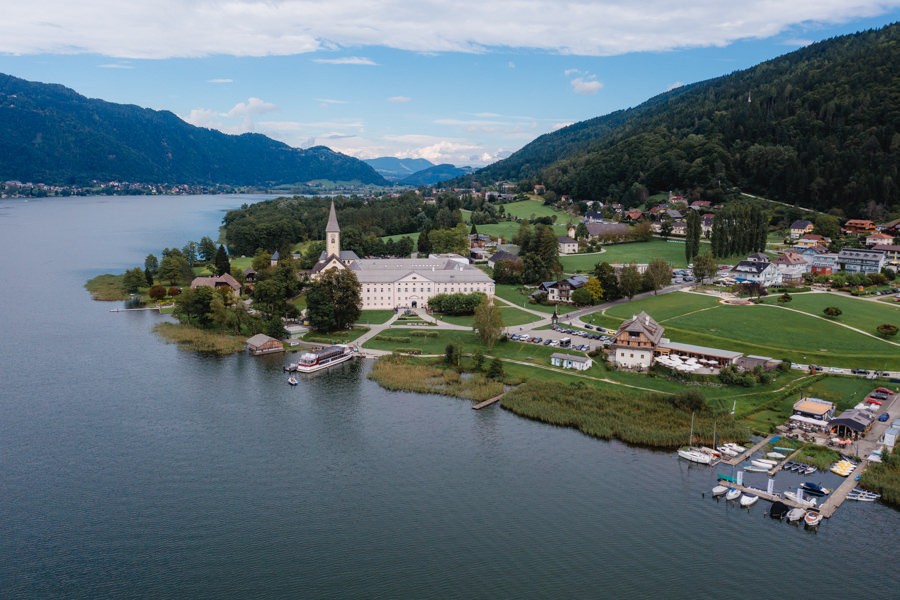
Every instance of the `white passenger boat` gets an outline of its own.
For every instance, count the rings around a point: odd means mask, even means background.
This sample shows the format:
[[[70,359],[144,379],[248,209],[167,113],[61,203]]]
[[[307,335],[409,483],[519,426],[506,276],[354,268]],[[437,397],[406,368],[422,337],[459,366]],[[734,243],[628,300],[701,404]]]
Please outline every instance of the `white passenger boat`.
[[[296,371],[302,373],[312,373],[347,361],[353,358],[354,354],[353,349],[346,345],[335,345],[315,351],[305,352],[301,355],[296,366]]]

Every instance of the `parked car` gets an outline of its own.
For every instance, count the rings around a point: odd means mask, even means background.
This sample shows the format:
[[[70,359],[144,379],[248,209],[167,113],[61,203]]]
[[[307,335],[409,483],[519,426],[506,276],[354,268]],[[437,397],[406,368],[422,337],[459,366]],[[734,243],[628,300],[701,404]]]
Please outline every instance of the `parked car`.
[[[867,403],[875,405],[882,405],[883,403],[882,401],[874,398],[869,397],[866,400]]]
[[[552,344],[553,340],[552,339],[548,339],[543,342],[543,344],[546,346],[548,346]]]
[[[590,324],[586,324],[584,325],[586,329],[593,329],[594,327],[594,326]]]
[[[879,416],[878,421],[882,422],[886,422],[888,421],[890,417],[889,413],[883,413],[883,414]]]

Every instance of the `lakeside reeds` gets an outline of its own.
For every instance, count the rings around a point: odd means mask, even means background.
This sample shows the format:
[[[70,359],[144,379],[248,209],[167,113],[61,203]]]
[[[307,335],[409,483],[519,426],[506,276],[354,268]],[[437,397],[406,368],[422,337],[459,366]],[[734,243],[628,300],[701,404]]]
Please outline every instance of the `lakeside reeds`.
[[[576,384],[566,385],[543,382],[528,382],[504,396],[501,402],[503,407],[519,415],[546,423],[575,428],[588,435],[603,439],[618,439],[627,443],[649,447],[674,448],[687,444],[690,434],[691,412],[674,404],[671,396],[648,394],[640,396]],[[714,433],[721,440],[749,440],[749,431],[745,426],[736,422],[727,414],[718,414],[706,409],[697,412],[693,440],[695,444],[713,444]]]
[[[860,479],[860,485],[866,489],[881,494],[881,502],[896,507],[900,507],[900,454],[896,450],[890,451],[885,447],[881,463],[871,462]]]
[[[100,301],[120,301],[129,299],[130,295],[122,289],[122,275],[102,274],[88,280],[84,285],[85,289],[91,294],[93,300]]]
[[[154,326],[153,330],[167,341],[196,351],[224,355],[233,354],[243,351],[246,347],[245,338],[218,332],[200,329],[190,325],[164,322]]]
[[[455,370],[411,361],[405,357],[391,355],[380,358],[374,365],[368,377],[386,389],[393,391],[406,391],[454,396],[479,402],[489,399],[503,393],[504,387],[501,382],[489,380],[480,373],[465,377]]]

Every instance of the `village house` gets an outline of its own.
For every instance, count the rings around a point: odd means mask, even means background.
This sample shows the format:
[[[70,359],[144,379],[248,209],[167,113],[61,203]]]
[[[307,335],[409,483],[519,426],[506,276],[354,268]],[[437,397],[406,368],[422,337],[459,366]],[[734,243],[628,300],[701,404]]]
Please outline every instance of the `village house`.
[[[713,228],[715,217],[713,214],[703,214],[700,220],[701,232],[703,236],[707,238],[711,237],[711,233]]]
[[[611,345],[611,362],[620,368],[639,369],[646,369],[651,366],[654,358],[654,351],[662,338],[664,328],[660,325],[646,313],[642,311],[620,325]]]
[[[823,275],[828,276],[837,270],[837,264],[838,254],[829,252],[821,252],[807,257],[810,263],[810,273],[814,275]]]
[[[582,220],[585,223],[599,223],[605,221],[602,213],[594,211],[590,211],[586,212]]]
[[[606,243],[615,243],[627,240],[631,232],[631,228],[627,225],[619,223],[587,223],[586,226],[591,240],[596,239]]]
[[[222,275],[213,277],[197,277],[193,279],[190,286],[192,289],[200,287],[209,287],[213,288],[226,287],[232,290],[235,294],[239,294],[241,289],[241,284],[231,275],[227,273]]]
[[[547,300],[551,302],[557,302],[572,303],[571,294],[577,289],[583,287],[586,283],[589,277],[582,275],[576,275],[561,280],[544,282],[539,285],[538,289],[547,293]]]
[[[558,251],[560,255],[575,254],[578,252],[578,242],[570,237],[568,236],[560,236],[557,238],[558,242]]]
[[[487,265],[489,268],[493,268],[498,262],[505,261],[514,261],[519,260],[517,255],[511,252],[504,250],[499,250],[488,258]]]
[[[814,229],[814,224],[808,220],[795,220],[790,226],[789,231],[791,239],[797,239],[807,233],[811,233]]]
[[[878,247],[886,245],[893,245],[893,235],[877,232],[869,235],[865,238],[865,244],[869,247]]]
[[[643,216],[643,212],[637,209],[633,209],[624,213],[622,220],[625,221],[632,221],[632,222],[640,220]]]
[[[707,209],[707,210],[711,208],[711,201],[705,200],[697,200],[690,203],[690,208],[696,210]]]
[[[878,247],[885,252],[885,264],[895,270],[900,266],[900,245],[884,245]]]
[[[763,287],[781,284],[781,274],[773,263],[766,261],[753,259],[749,258],[738,263],[729,271],[729,276],[739,283],[756,283]]]
[[[681,236],[686,236],[686,221],[679,221],[672,222],[671,233],[672,235]]]
[[[842,228],[842,232],[846,234],[868,234],[876,232],[877,229],[873,221],[860,219],[853,219],[846,221]]]
[[[821,235],[812,233],[808,233],[801,236],[794,245],[795,248],[805,248],[817,246],[826,246],[831,243],[832,239]]]
[[[843,248],[838,255],[837,262],[841,270],[851,273],[879,273],[883,267],[885,262],[885,250],[875,248],[867,249]]]
[[[586,356],[582,356],[559,353],[552,353],[550,361],[552,366],[560,367],[566,369],[573,369],[581,371],[587,370],[592,367],[593,362],[591,358]]]
[[[803,275],[809,271],[809,262],[802,256],[793,252],[785,252],[771,261],[781,275],[782,283],[786,284],[793,284],[802,283],[803,279]]]

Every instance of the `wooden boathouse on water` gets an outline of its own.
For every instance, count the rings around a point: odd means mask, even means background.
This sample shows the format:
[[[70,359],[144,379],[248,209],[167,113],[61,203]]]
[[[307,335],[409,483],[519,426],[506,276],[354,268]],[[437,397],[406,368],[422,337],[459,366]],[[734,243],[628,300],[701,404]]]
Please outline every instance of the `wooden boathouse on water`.
[[[256,334],[246,340],[247,348],[249,353],[254,356],[280,352],[284,352],[284,347],[281,341],[263,334]]]

